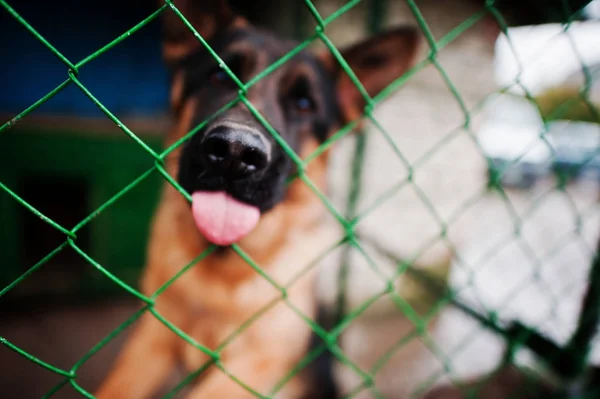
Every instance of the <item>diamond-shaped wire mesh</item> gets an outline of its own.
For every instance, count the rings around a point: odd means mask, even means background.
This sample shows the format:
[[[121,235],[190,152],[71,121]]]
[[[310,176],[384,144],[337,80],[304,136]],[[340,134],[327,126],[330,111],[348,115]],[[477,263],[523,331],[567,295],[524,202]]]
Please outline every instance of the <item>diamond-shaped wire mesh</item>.
[[[575,262],[590,264],[596,250],[586,231],[596,231],[596,226],[585,226],[588,220],[597,221],[595,203],[582,204],[562,183],[524,202],[502,187],[501,180],[520,160],[526,152],[490,175],[490,187],[479,187],[463,196],[461,203],[442,207],[431,193],[426,168],[460,139],[475,151],[484,154],[473,127],[473,121],[489,98],[481,98],[475,103],[465,97],[444,65],[443,52],[484,17],[493,17],[512,46],[506,21],[495,1],[485,1],[484,6],[437,39],[421,9],[414,0],[405,1],[428,45],[428,55],[372,99],[327,33],[328,26],[360,4],[359,0],[348,1],[325,19],[311,0],[303,3],[314,19],[316,28],[309,38],[248,82],[241,82],[171,1],[167,0],[160,8],[102,48],[75,63],[62,54],[4,0],[0,0],[3,8],[64,64],[68,77],[54,89],[0,127],[2,134],[67,87],[75,86],[153,160],[153,166],[133,180],[71,229],[65,228],[40,212],[11,187],[0,181],[0,189],[25,208],[64,236],[64,242],[0,291],[1,298],[64,249],[70,248],[106,278],[145,305],[95,346],[69,369],[57,368],[1,337],[2,344],[32,362],[64,378],[43,397],[50,397],[69,384],[84,397],[94,397],[78,383],[77,372],[88,360],[143,315],[150,314],[184,341],[209,357],[208,361],[177,384],[165,397],[173,397],[210,366],[215,366],[257,398],[274,397],[293,377],[322,352],[331,351],[342,373],[351,376],[345,387],[345,397],[386,397],[377,379],[393,358],[416,344],[437,364],[431,372],[410,383],[412,397],[419,397],[442,379],[454,380],[458,390],[476,396],[483,383],[467,386],[459,384],[455,360],[479,335],[492,334],[502,339],[508,349],[505,361],[520,370],[517,354],[522,346],[528,348],[569,384],[587,369],[592,335],[586,317],[597,323],[598,302],[592,289],[588,293],[588,305],[578,322],[579,308],[560,309],[565,296],[572,295],[573,287],[595,286],[594,275],[565,273],[560,254],[577,244],[589,257],[570,257]],[[171,146],[156,152],[111,112],[83,82],[79,75],[86,65],[143,28],[164,13],[173,13],[180,18],[239,88],[239,95],[218,112],[222,112],[240,103],[244,104],[289,156],[299,171],[295,177],[316,194],[340,226],[342,233],[338,242],[306,267],[303,273],[314,267],[320,259],[337,250],[341,250],[335,295],[336,325],[327,332],[288,299],[288,291],[300,275],[282,287],[238,245],[232,245],[233,251],[278,292],[278,297],[249,319],[214,350],[187,334],[155,308],[156,299],[201,260],[215,251],[214,245],[187,265],[178,265],[179,271],[151,296],[144,295],[87,254],[78,243],[78,233],[96,217],[153,174],[158,174],[190,202],[191,197],[165,169],[166,157],[209,123],[204,121]],[[302,159],[267,121],[247,96],[249,89],[288,61],[301,50],[315,43],[327,47],[365,99],[366,105],[360,118],[343,127],[306,159]],[[304,321],[324,342],[312,351],[265,396],[227,370],[220,358],[222,351],[265,312],[282,303]],[[447,89],[462,119],[418,155],[407,153],[390,123],[383,123],[384,113],[379,106],[393,94],[402,93],[405,85],[428,68]],[[344,214],[304,173],[307,165],[358,126],[362,121],[368,133],[357,135]],[[379,223],[388,216],[382,209],[391,202],[398,200],[397,195],[410,195],[436,230],[403,260],[388,249],[396,242],[394,236],[381,239],[370,233],[375,220]],[[373,361],[364,363],[352,356],[352,332],[366,314],[381,305],[384,299],[397,315],[408,321],[409,329],[391,329],[392,343]],[[485,217],[490,189],[494,192],[495,215],[486,225],[486,230],[496,230],[497,234],[470,252],[462,250],[451,232],[467,214],[479,212],[478,218]],[[361,199],[370,168],[367,140],[377,140],[404,170],[387,177],[387,188]],[[450,306],[460,310],[473,330],[451,345],[442,346],[432,331],[432,325],[443,321],[442,310]],[[417,267],[420,258],[434,246],[442,246],[454,256],[452,267],[455,283],[451,289],[447,285],[448,265],[440,275]],[[560,203],[559,209],[568,209],[568,214],[557,215],[554,221],[542,220],[550,231],[563,218],[567,227],[548,237],[541,238],[530,232],[530,226],[549,215],[541,209],[551,203]],[[361,267],[378,288],[361,296],[359,303],[349,304],[351,267]],[[600,123],[599,111],[588,95],[595,78],[573,44],[573,50],[579,59],[585,80],[578,94],[578,102],[589,109],[592,121]],[[504,265],[515,276],[494,299],[479,287],[478,279],[500,280],[496,264]],[[538,314],[525,316],[512,306],[512,302],[534,301],[545,298]],[[581,10],[570,10],[568,1],[563,1],[563,34],[567,34]],[[495,92],[500,94],[518,86],[527,98],[537,106],[536,97],[519,80]],[[545,114],[546,120],[558,119],[570,106],[566,103]],[[579,328],[563,331],[551,331],[568,316],[570,325],[578,324]],[[546,336],[568,343],[533,347]],[[547,282],[556,274],[565,276],[560,288]],[[544,127],[538,136],[555,155]],[[512,318],[518,319],[528,327],[507,323]],[[379,22],[371,21],[371,31],[377,30]],[[593,163],[596,153],[583,163]],[[544,241],[544,251],[539,250],[539,240]],[[484,159],[491,170],[493,160]],[[565,362],[570,362],[571,369],[565,371]],[[527,65],[518,65],[519,70],[526,70]]]

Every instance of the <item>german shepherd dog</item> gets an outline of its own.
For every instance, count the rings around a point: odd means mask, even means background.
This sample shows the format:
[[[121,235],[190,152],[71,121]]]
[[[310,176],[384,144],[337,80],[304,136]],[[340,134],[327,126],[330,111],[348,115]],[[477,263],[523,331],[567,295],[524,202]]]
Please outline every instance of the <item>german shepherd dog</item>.
[[[187,397],[191,399],[255,398],[233,378],[265,396],[305,357],[312,331],[301,315],[314,320],[317,310],[314,269],[291,285],[284,296],[229,246],[236,242],[277,284],[285,285],[338,239],[323,222],[327,211],[318,196],[300,178],[288,183],[289,178],[300,171],[321,191],[326,192],[326,151],[300,169],[242,101],[216,116],[212,115],[238,96],[239,89],[214,58],[171,9],[163,15],[163,54],[171,79],[170,99],[174,123],[165,140],[169,147],[202,122],[209,121],[165,160],[167,172],[191,195],[191,203],[170,184],[165,184],[151,229],[147,263],[141,284],[143,292],[150,296],[213,243],[219,248],[198,262],[157,297],[154,310],[202,346],[215,350],[258,311],[263,313],[219,351],[219,358],[193,382]],[[330,51],[317,52],[305,49],[248,89],[245,97],[303,160],[343,125],[360,117],[367,102]],[[108,376],[95,395],[100,399],[142,399],[156,394],[174,370],[181,366],[190,372],[203,366],[211,357],[177,335],[150,313],[146,313],[135,327]],[[247,82],[297,45],[253,26],[222,1],[175,1],[175,5],[240,80]],[[340,52],[370,96],[376,95],[413,65],[420,39],[416,29],[399,26]],[[276,398],[298,398],[307,396],[307,384],[300,378],[292,378],[278,392]],[[278,299],[275,305],[265,310],[265,306]]]

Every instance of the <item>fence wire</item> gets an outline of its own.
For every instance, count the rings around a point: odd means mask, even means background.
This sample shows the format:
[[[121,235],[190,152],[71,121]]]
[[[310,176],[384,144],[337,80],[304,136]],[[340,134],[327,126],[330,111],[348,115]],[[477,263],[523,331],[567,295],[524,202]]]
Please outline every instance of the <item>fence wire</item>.
[[[257,398],[272,398],[292,378],[324,351],[330,351],[337,360],[355,372],[362,382],[344,397],[352,398],[367,390],[374,398],[383,398],[374,378],[391,357],[410,341],[420,339],[444,366],[444,370],[424,381],[414,394],[416,398],[428,389],[440,375],[451,372],[453,355],[463,347],[459,345],[452,351],[442,350],[428,331],[429,322],[448,304],[458,308],[507,341],[507,363],[511,362],[517,348],[526,347],[536,353],[555,373],[569,381],[590,372],[587,361],[598,318],[598,263],[596,259],[589,277],[590,284],[577,329],[568,345],[561,347],[542,335],[532,327],[498,320],[498,309],[476,310],[458,299],[458,293],[438,284],[435,278],[414,268],[412,263],[427,249],[439,241],[455,247],[448,235],[448,228],[486,193],[477,193],[449,217],[442,217],[426,194],[414,180],[413,173],[455,136],[464,131],[478,147],[471,124],[471,114],[484,103],[469,109],[459,91],[438,59],[438,53],[487,15],[493,16],[506,35],[508,26],[494,0],[487,0],[482,10],[466,19],[437,41],[415,0],[405,0],[429,46],[428,56],[374,97],[370,97],[363,86],[326,33],[328,25],[359,4],[361,0],[352,0],[324,19],[311,0],[303,2],[316,22],[315,31],[291,51],[248,82],[242,83],[172,2],[168,0],[157,10],[105,46],[76,63],[68,59],[32,26],[5,0],[0,0],[0,5],[64,64],[68,77],[55,88],[0,127],[0,135],[67,87],[76,86],[127,136],[141,147],[154,162],[152,166],[72,228],[61,226],[24,200],[15,190],[0,182],[0,188],[20,204],[64,236],[64,242],[10,284],[0,291],[1,298],[64,249],[70,247],[108,279],[145,305],[96,345],[69,369],[62,369],[50,364],[1,337],[0,344],[64,379],[43,396],[48,399],[69,384],[84,397],[93,398],[92,394],[78,384],[77,375],[80,368],[93,356],[145,313],[149,313],[182,339],[209,357],[209,361],[183,379],[165,397],[173,397],[207,368],[215,365]],[[215,59],[239,89],[238,97],[222,108],[217,114],[241,103],[260,121],[295,164],[299,173],[291,179],[299,179],[316,194],[343,229],[344,236],[321,257],[343,246],[346,252],[342,259],[335,326],[330,330],[322,328],[287,299],[287,291],[301,275],[285,286],[278,285],[239,245],[232,245],[233,250],[278,291],[281,295],[248,320],[219,346],[212,350],[185,333],[155,309],[156,300],[164,291],[216,248],[212,246],[187,265],[150,296],[146,296],[114,275],[107,266],[97,262],[77,244],[78,232],[109,207],[150,176],[158,173],[190,202],[191,197],[165,169],[165,158],[206,125],[209,119],[196,126],[180,140],[160,152],[156,152],[99,101],[79,78],[79,73],[89,63],[140,30],[164,13],[175,13]],[[327,47],[356,86],[366,103],[362,116],[339,130],[308,157],[302,160],[261,114],[247,97],[248,90],[300,52],[315,42],[320,42]],[[322,343],[309,353],[265,396],[228,371],[221,361],[221,353],[233,339],[244,331],[265,312],[280,302],[286,303],[321,338]],[[432,66],[437,70],[462,111],[464,118],[463,124],[414,162],[409,162],[390,134],[374,115],[377,105],[399,90],[419,71]],[[357,207],[364,167],[365,148],[368,135],[357,135],[346,213],[341,214],[304,172],[308,164],[359,125],[363,120],[371,123],[377,133],[382,135],[408,171],[408,176],[383,193],[371,205],[360,211]],[[399,260],[382,248],[377,249],[398,265],[391,280],[365,249],[365,244],[379,245],[356,233],[356,225],[405,186],[412,186],[439,226],[439,235],[408,259]],[[410,334],[398,337],[397,343],[369,370],[364,370],[347,356],[339,343],[340,337],[350,324],[382,296],[389,296],[397,308],[415,327]],[[349,248],[361,255],[373,271],[386,285],[382,291],[351,311],[344,309]],[[411,275],[440,296],[438,302],[424,315],[397,292],[393,280],[401,275]],[[502,187],[501,178],[511,165],[507,166],[497,174],[492,176],[490,186],[502,196],[515,227],[513,234],[497,244],[481,257],[482,264],[518,236],[527,213],[518,213]],[[586,82],[579,98],[594,112],[595,122],[600,123],[598,111],[590,101],[588,94],[591,79],[586,66],[581,63]],[[540,267],[544,261],[524,241],[518,243],[533,263]],[[564,1],[565,31],[579,13],[568,9],[568,3]],[[569,198],[578,229],[585,217]],[[478,388],[458,386],[465,395],[477,396]],[[377,22],[371,22],[370,30],[374,32],[380,29]],[[319,259],[315,259],[302,273],[316,266]],[[534,96],[527,92],[526,97],[535,103]],[[588,392],[581,397],[598,397]],[[543,195],[538,198],[539,203],[546,199]],[[534,202],[529,213],[537,208]]]

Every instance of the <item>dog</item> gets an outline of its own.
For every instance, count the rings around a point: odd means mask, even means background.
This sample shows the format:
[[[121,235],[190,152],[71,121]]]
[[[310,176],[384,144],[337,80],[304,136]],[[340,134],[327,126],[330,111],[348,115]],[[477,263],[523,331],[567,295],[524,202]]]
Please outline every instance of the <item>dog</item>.
[[[218,248],[197,262],[157,296],[153,311],[170,322],[170,329],[149,312],[142,316],[95,396],[99,399],[139,399],[153,397],[176,367],[184,367],[189,373],[208,365],[189,388],[188,399],[256,398],[232,377],[264,396],[289,374],[307,352],[312,330],[303,318],[314,319],[318,307],[315,291],[315,268],[307,272],[283,293],[268,281],[285,286],[340,237],[335,236],[324,222],[328,209],[303,179],[287,180],[301,172],[317,190],[326,193],[327,150],[300,168],[243,101],[238,102],[216,115],[212,115],[238,97],[239,87],[172,10],[163,11],[163,57],[170,75],[170,106],[174,121],[164,143],[169,148],[197,126],[202,126],[163,161],[167,172],[191,197],[191,203],[170,183],[165,184],[152,222],[146,264],[140,285],[144,295],[151,296],[181,270],[214,244]],[[304,160],[341,127],[360,118],[367,101],[330,51],[304,49],[247,90],[245,97],[296,154]],[[221,0],[177,1],[173,3],[241,82],[247,82],[299,44],[253,26]],[[413,66],[420,40],[416,29],[404,26],[388,30],[340,52],[370,97],[377,94]],[[274,398],[305,398],[308,384],[299,376],[285,383]],[[249,266],[244,258],[230,245],[236,243],[262,270]],[[228,338],[258,312],[264,312],[232,339]],[[212,359],[198,345],[219,353],[218,359]],[[193,341],[181,339],[173,330],[185,332]]]

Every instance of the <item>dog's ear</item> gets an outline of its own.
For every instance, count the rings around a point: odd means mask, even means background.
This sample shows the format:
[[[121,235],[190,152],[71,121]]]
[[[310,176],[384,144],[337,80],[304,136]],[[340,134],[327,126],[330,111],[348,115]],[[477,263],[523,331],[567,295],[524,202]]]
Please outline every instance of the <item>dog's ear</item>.
[[[228,4],[227,0],[172,0],[171,2],[207,42],[218,32],[226,29],[234,25],[242,25],[246,22],[234,13]],[[172,66],[187,55],[191,53],[202,45],[200,41],[185,24],[181,18],[168,6],[162,13],[162,31],[163,58],[168,66]],[[164,4],[163,0],[159,0],[160,5]]]
[[[416,28],[404,26],[386,31],[351,46],[342,50],[341,54],[365,89],[369,96],[374,97],[413,66],[420,46],[420,34]],[[320,54],[321,59],[329,70],[333,72],[337,81],[338,96],[344,118],[348,121],[353,120],[360,116],[366,104],[363,96],[336,59],[328,50]]]

